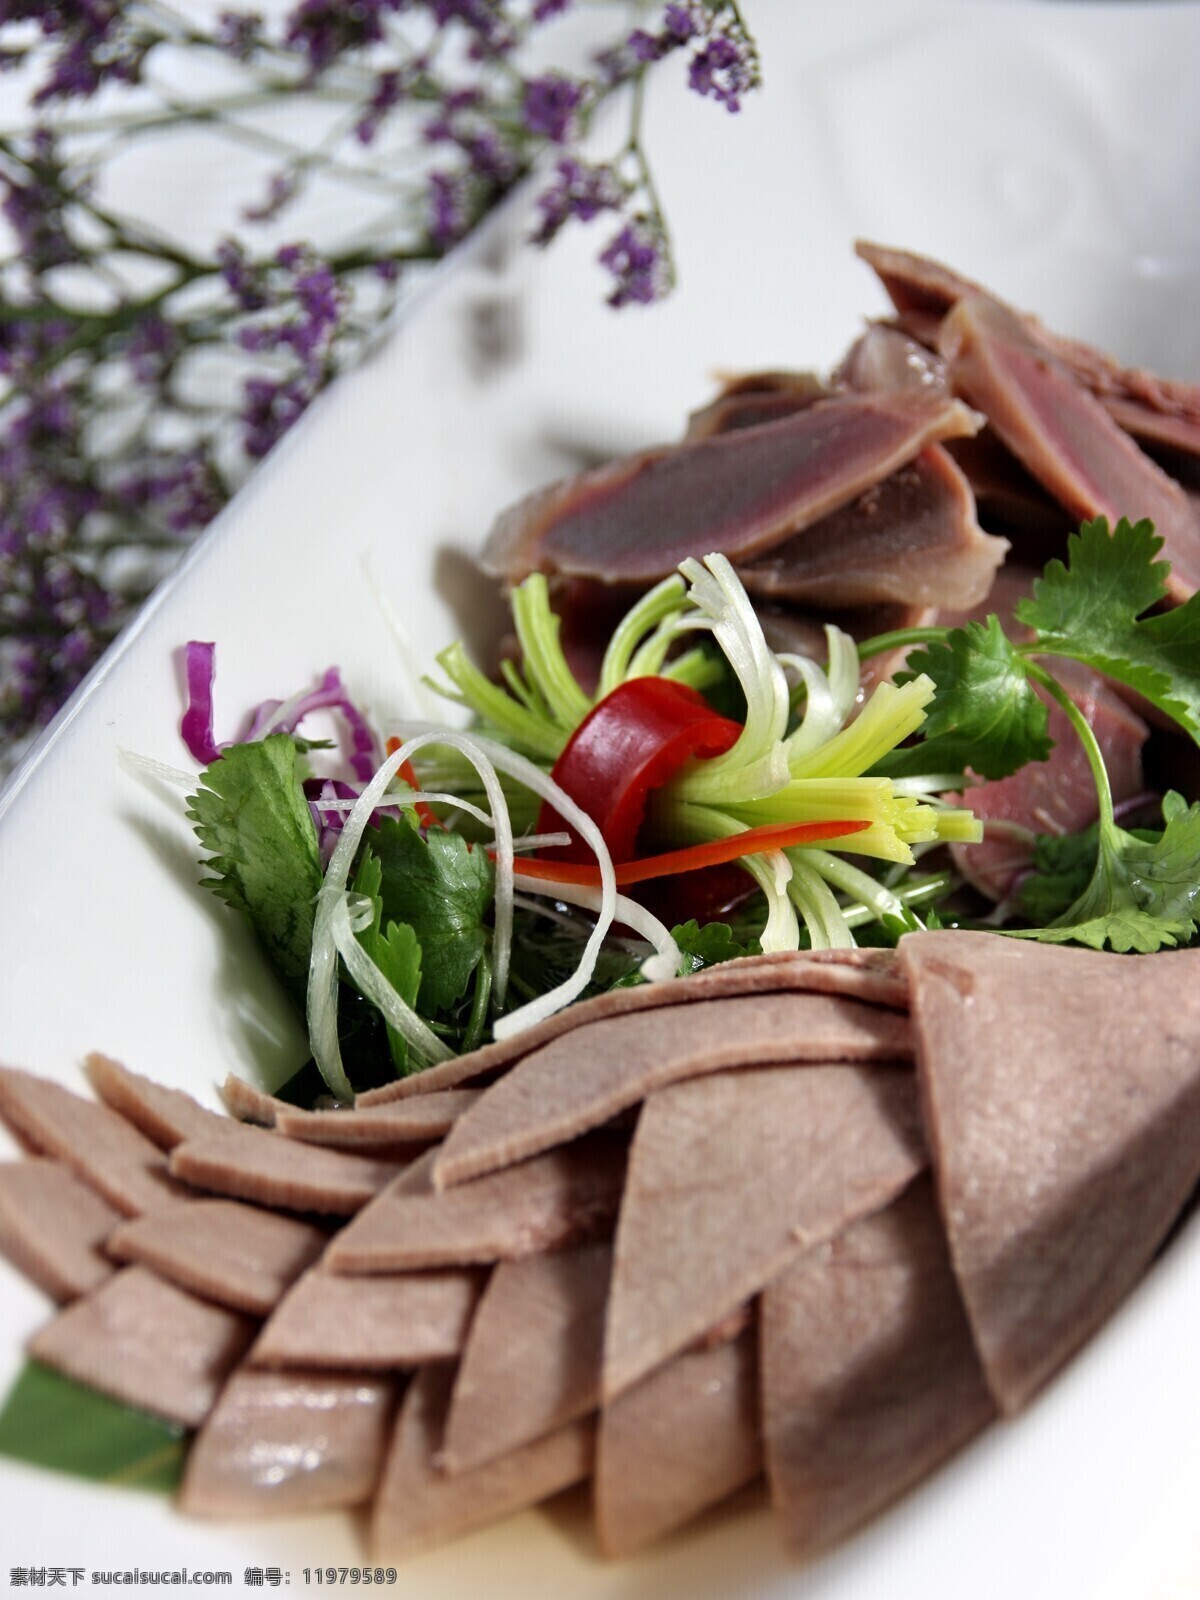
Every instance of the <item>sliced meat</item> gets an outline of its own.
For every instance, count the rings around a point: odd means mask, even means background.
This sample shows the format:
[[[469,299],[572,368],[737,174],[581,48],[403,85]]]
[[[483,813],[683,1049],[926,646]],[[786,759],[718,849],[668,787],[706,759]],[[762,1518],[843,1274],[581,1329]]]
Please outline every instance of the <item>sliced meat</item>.
[[[1186,489],[1200,485],[1200,409],[1186,416],[1164,411],[1151,404],[1123,396],[1102,396],[1102,403],[1114,421],[1128,433]]]
[[[378,1376],[313,1373],[271,1373],[240,1370],[233,1375],[191,1447],[177,1503],[181,1511],[196,1517],[242,1519],[301,1515],[364,1504],[374,1493],[389,1440],[396,1396],[396,1382]]]
[[[453,1369],[442,1365],[425,1367],[409,1385],[372,1512],[369,1547],[373,1561],[397,1561],[531,1506],[590,1476],[594,1449],[594,1427],[590,1420],[574,1423],[472,1472],[449,1476],[438,1470],[437,1462],[453,1380]]]
[[[948,395],[950,391],[945,362],[930,345],[916,338],[907,329],[878,320],[870,324],[850,348],[834,375],[836,383],[860,392],[911,390]]]
[[[727,380],[716,397],[706,405],[690,414],[685,439],[694,441],[776,420],[803,410],[818,400],[828,398],[831,392],[829,385],[815,373],[775,371],[743,374]]]
[[[60,1162],[39,1158],[28,1159],[0,1164],[0,1253],[55,1301],[64,1303],[90,1291],[110,1275],[113,1269],[101,1247],[122,1216]]]
[[[273,1127],[277,1116],[281,1111],[295,1109],[289,1103],[267,1093],[233,1074],[228,1074],[220,1088],[220,1094],[230,1114],[239,1121],[266,1127]]]
[[[787,991],[841,994],[900,1010],[907,1008],[907,994],[892,952],[876,950],[832,950],[819,952],[780,952],[732,959],[684,978],[608,991],[568,1007],[522,1033],[358,1096],[356,1104],[360,1109],[415,1095],[432,1093],[499,1072],[555,1038],[593,1021],[706,999]]]
[[[255,1324],[248,1317],[205,1303],[138,1265],[119,1270],[88,1295],[72,1303],[31,1339],[29,1354],[73,1379],[133,1407],[190,1428],[198,1427],[211,1410],[224,1381],[242,1357],[253,1336]]]
[[[116,1260],[139,1262],[178,1285],[216,1303],[259,1316],[268,1315],[290,1284],[316,1260],[327,1243],[327,1233],[319,1227],[233,1200],[198,1198],[124,1223],[109,1236],[108,1251]]]
[[[925,1164],[913,1074],[902,1068],[861,1068],[840,1065],[742,1070],[673,1086],[649,1098],[638,1122],[618,1225],[605,1337],[602,1394],[606,1402],[683,1349],[751,1297],[812,1244],[839,1232],[855,1218],[888,1203]]]
[[[164,1086],[130,1070],[110,1057],[93,1051],[84,1062],[88,1079],[99,1098],[163,1149],[169,1149],[186,1138],[201,1137],[221,1133],[229,1127],[229,1119],[200,1105],[194,1098],[183,1091]]]
[[[969,482],[981,521],[986,528],[1007,534],[1020,555],[1035,562],[1039,571],[1052,556],[1065,554],[1068,535],[1074,528],[1069,514],[1054,501],[991,430],[986,429],[972,438],[956,441],[945,448]]]
[[[976,1356],[929,1183],[920,1179],[897,1203],[810,1251],[765,1291],[762,1300],[762,1402],[768,1474],[785,1541],[792,1553],[803,1556],[846,1536],[943,1462],[991,1419],[995,1411]]]
[[[325,1368],[349,1371],[406,1368],[460,1354],[485,1277],[479,1269],[457,1269],[372,1278],[348,1278],[321,1270],[309,1272],[296,1283],[268,1320],[250,1354],[255,1366]]]
[[[1020,318],[991,299],[977,296],[961,299],[943,322],[940,345],[949,362],[954,388],[985,413],[996,432],[1037,481],[1078,521],[1103,516],[1113,524],[1122,517],[1151,519],[1164,542],[1163,554],[1170,562],[1169,595],[1178,602],[1189,597],[1200,584],[1200,528],[1181,486],[1166,475],[1111,418],[1101,403],[1074,380],[1067,370],[1031,338]]]
[[[875,271],[893,304],[900,313],[929,313],[940,318],[965,296],[984,293],[981,286],[930,258],[859,239],[855,244],[855,254]]]
[[[1164,952],[1147,959],[1020,942],[992,934],[941,931],[905,936],[899,948],[910,977],[918,1062],[933,1168],[955,1268],[988,1382],[1003,1411],[1019,1410],[1103,1322],[1145,1270],[1200,1176],[1200,951]]]
[[[764,1463],[758,1415],[757,1327],[752,1322],[736,1337],[687,1349],[601,1410],[597,1436],[594,1494],[597,1538],[602,1555],[614,1559],[626,1559],[695,1518],[758,1477]]]
[[[14,1068],[0,1068],[0,1116],[19,1137],[35,1150],[60,1160],[126,1216],[157,1207],[187,1192],[168,1175],[166,1159],[160,1150],[121,1116],[109,1108],[75,1094],[56,1083]]]
[[[599,1401],[602,1346],[612,1260],[612,1246],[607,1241],[497,1265],[479,1306],[457,1374],[441,1458],[446,1471],[471,1470],[596,1409]]]
[[[720,550],[735,563],[751,559],[845,504],[913,458],[927,444],[976,432],[977,422],[961,403],[943,397],[904,393],[893,395],[841,395],[813,404],[793,416],[676,446],[648,451],[577,476],[528,497],[499,518],[484,549],[484,565],[496,576],[515,583],[536,570],[622,582],[650,583],[671,574],[684,558]]]
[[[331,1244],[325,1263],[332,1272],[377,1273],[514,1259],[599,1234],[615,1216],[624,1179],[625,1142],[601,1134],[446,1192],[405,1190],[403,1180],[360,1214]]]
[[[609,1018],[572,1031],[531,1054],[511,1069],[451,1131],[434,1163],[434,1183],[449,1186],[524,1159],[601,1125],[669,1083],[728,1068],[789,1061],[895,1061],[909,1055],[908,1020],[898,1013],[835,995],[774,993],[766,995],[697,1002],[691,1006]]]
[[[270,1130],[238,1124],[218,1136],[187,1140],[174,1148],[169,1160],[171,1173],[198,1188],[283,1209],[344,1216],[352,1215],[386,1186],[400,1170],[397,1164],[318,1147],[283,1138]]]
[[[974,605],[985,597],[1009,547],[1007,541],[985,534],[977,523],[971,486],[945,449],[934,445],[847,504],[752,562],[738,564],[738,574],[751,596],[837,608],[892,603],[961,607]]]
[[[278,1112],[274,1128],[285,1137],[350,1150],[427,1143],[445,1136],[459,1116],[479,1100],[480,1089],[450,1089],[397,1101],[347,1110],[308,1112],[291,1108]]]

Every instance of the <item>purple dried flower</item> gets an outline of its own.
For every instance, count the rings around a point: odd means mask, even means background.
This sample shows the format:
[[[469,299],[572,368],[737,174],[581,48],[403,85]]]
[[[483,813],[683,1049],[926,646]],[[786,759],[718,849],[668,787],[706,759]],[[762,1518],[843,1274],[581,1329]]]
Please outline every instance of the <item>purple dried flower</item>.
[[[265,34],[265,20],[260,13],[229,11],[218,16],[215,36],[218,46],[236,59],[247,61],[263,43]]]
[[[626,190],[620,179],[609,166],[585,164],[572,157],[562,157],[556,165],[554,179],[537,199],[540,221],[532,236],[533,242],[545,246],[570,218],[587,223],[602,211],[618,209],[624,201]]]
[[[526,81],[524,91],[522,109],[523,121],[530,132],[554,143],[564,143],[575,132],[575,114],[583,99],[583,85],[561,74],[552,73]]]
[[[441,251],[447,250],[463,236],[468,226],[468,214],[463,182],[459,175],[436,169],[428,175],[429,234],[434,244]]]
[[[4,196],[1,209],[16,238],[19,251],[28,269],[34,276],[78,259],[79,252],[67,229],[66,216],[70,186],[52,131],[40,127],[35,129],[10,170],[0,175]]]
[[[138,382],[148,386],[161,381],[165,371],[179,350],[179,340],[177,332],[160,314],[149,313],[138,320],[125,344],[124,354],[133,375]]]
[[[552,18],[565,12],[569,7],[571,0],[536,0],[532,13],[532,19],[535,24],[540,24]]]
[[[661,296],[670,284],[670,272],[663,252],[661,235],[643,219],[635,219],[622,228],[600,255],[599,261],[617,280],[616,285],[607,298],[609,305],[618,308],[634,303],[649,304]]]
[[[289,45],[303,53],[307,58],[311,74],[317,76],[343,55],[381,42],[384,36],[384,16],[401,8],[405,0],[302,0],[287,18],[286,38]]]
[[[244,247],[237,240],[227,239],[218,244],[216,258],[223,279],[241,310],[251,312],[265,308],[269,303],[261,271],[252,264]]]
[[[242,216],[246,221],[260,223],[273,220],[295,196],[297,187],[295,175],[281,171],[271,175],[265,197],[258,205],[243,207]]]
[[[367,108],[355,125],[355,137],[364,145],[370,144],[375,138],[382,123],[404,96],[404,79],[398,70],[388,70],[379,74]]]
[[[695,92],[714,98],[731,112],[739,111],[741,96],[758,83],[757,66],[747,55],[743,47],[727,36],[715,37],[694,54],[689,69],[689,85]]]
[[[243,446],[248,456],[256,460],[265,456],[303,413],[313,396],[313,386],[296,377],[279,381],[262,377],[250,377],[244,384],[241,416]]]

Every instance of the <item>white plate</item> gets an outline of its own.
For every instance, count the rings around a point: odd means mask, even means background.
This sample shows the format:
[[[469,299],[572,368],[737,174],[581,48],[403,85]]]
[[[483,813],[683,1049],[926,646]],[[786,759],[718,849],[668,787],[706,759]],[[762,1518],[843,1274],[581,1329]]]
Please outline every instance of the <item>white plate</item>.
[[[217,733],[227,735],[251,702],[290,692],[335,660],[378,719],[417,709],[409,679],[373,598],[363,561],[399,611],[422,663],[460,630],[446,599],[459,551],[475,550],[497,508],[570,464],[572,449],[618,449],[674,433],[720,367],[830,363],[883,299],[849,248],[856,233],[936,254],[1071,332],[1178,376],[1200,377],[1200,151],[1193,112],[1200,11],[1194,4],[1041,5],[1009,0],[752,0],[769,87],[737,120],[672,88],[651,105],[650,142],[675,229],[684,285],[668,307],[613,315],[601,306],[595,228],[537,260],[518,245],[526,222],[511,210],[433,284],[375,360],[324,398],[269,460],[72,703],[0,802],[0,1049],[5,1059],[74,1085],[90,1047],[206,1096],[229,1068],[279,1078],[297,1062],[301,1045],[250,945],[221,906],[197,889],[188,835],[171,802],[117,767],[120,747],[181,763],[176,648],[191,637],[218,641]],[[782,1562],[765,1510],[754,1502],[626,1568],[596,1564],[577,1518],[532,1514],[402,1570],[393,1592],[426,1600],[659,1596],[919,1600],[969,1594],[973,1600],[1180,1600],[1200,1593],[1200,1361],[1200,1238],[1193,1228],[1065,1377],[1021,1422],[999,1428],[843,1550],[802,1572]],[[163,1502],[0,1464],[4,1567],[229,1569],[240,1587],[246,1565],[280,1567],[302,1589],[304,1568],[361,1561],[359,1530],[345,1518],[219,1528],[179,1520]],[[40,1298],[0,1267],[0,1384],[18,1369],[20,1344],[46,1314]]]

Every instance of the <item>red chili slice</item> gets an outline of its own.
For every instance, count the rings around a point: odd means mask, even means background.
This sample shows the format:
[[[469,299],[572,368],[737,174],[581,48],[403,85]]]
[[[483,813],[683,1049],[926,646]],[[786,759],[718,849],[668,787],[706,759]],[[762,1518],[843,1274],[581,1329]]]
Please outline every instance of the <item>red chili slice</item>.
[[[597,824],[615,862],[629,861],[636,855],[637,837],[651,792],[667,783],[692,757],[711,758],[730,750],[742,732],[741,724],[717,714],[696,690],[668,678],[649,676],[628,680],[606,695],[579,724],[556,762],[551,775]],[[593,859],[592,852],[575,836],[570,845],[541,852],[550,861],[585,862]],[[570,831],[548,802],[541,807],[538,832]]]

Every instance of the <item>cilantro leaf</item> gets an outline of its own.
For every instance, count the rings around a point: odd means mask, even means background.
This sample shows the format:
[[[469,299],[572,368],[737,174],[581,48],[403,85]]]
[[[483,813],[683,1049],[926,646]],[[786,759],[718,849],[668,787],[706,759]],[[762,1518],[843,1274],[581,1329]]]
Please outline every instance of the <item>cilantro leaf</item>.
[[[1069,657],[1085,663],[1137,691],[1200,741],[1200,594],[1174,609],[1141,619],[1141,614],[1165,598],[1168,563],[1154,560],[1163,543],[1148,520],[1132,524],[1124,517],[1110,536],[1107,521],[1103,517],[1083,525],[1069,540],[1067,563],[1051,561],[1035,584],[1032,597],[1019,603],[1016,614],[1019,622],[1036,630],[1037,638],[1027,649],[1033,654]]]
[[[1015,931],[1016,936],[1054,943],[1077,942],[1099,949],[1110,946],[1114,951],[1148,953],[1192,939],[1200,912],[1200,803],[1182,809],[1171,796],[1164,805],[1165,827],[1157,839],[1130,833],[1111,823],[1098,828],[1099,849],[1090,882],[1074,904],[1048,928]]]
[[[210,874],[201,880],[217,896],[249,919],[260,945],[302,1015],[305,1005],[316,895],[323,880],[317,832],[297,772],[295,747],[289,735],[279,733],[259,742],[231,746],[202,772],[200,789],[187,800],[187,813],[201,847],[213,853],[203,864]]]
[[[1006,777],[1030,760],[1045,760],[1053,744],[1047,733],[1047,708],[1033,691],[1024,664],[994,614],[985,623],[973,622],[948,631],[944,639],[910,655],[901,682],[925,672],[938,686],[918,744],[892,752],[874,770],[891,777],[972,771],[986,778]]]
[[[371,843],[379,859],[382,918],[387,924],[409,924],[421,949],[419,1008],[427,1018],[449,1009],[464,995],[486,943],[485,918],[492,896],[492,866],[482,848],[472,849],[460,835],[433,829],[425,840],[411,823],[384,817]]]
[[[675,926],[671,931],[682,957],[680,972],[690,973],[721,962],[759,952],[758,940],[743,943],[736,938],[730,925],[723,922],[711,922],[701,925],[694,918]]]
[[[422,949],[416,933],[410,924],[390,921],[382,928],[382,868],[378,858],[367,844],[353,882],[354,891],[372,900],[374,911],[372,924],[356,935],[368,955],[408,1005],[416,1006],[421,983]],[[392,1062],[398,1074],[403,1076],[408,1070],[408,1043],[390,1024],[385,1027]]]
[[[1021,915],[1038,926],[1048,925],[1064,915],[1085,892],[1092,878],[1097,860],[1099,832],[1097,823],[1079,832],[1060,835],[1038,835],[1035,841],[1032,871],[1021,883],[1016,896],[1016,903]]]

